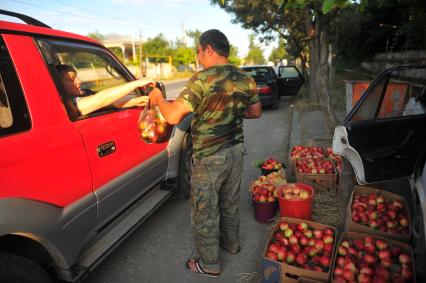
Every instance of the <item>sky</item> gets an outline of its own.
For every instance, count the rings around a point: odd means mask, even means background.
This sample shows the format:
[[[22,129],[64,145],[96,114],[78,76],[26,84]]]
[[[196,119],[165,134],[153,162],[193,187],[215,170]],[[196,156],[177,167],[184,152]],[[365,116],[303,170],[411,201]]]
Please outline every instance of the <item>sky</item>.
[[[247,54],[249,43],[249,36],[252,32],[244,29],[238,24],[231,23],[232,16],[216,5],[212,6],[208,0],[83,0],[1,0],[0,9],[7,10],[28,15],[54,28],[83,35],[97,31],[103,34],[116,33],[122,35],[139,38],[141,32],[143,40],[154,37],[161,33],[169,40],[175,40],[183,36],[183,30],[198,30],[203,31],[213,28],[220,29],[228,38],[231,44],[238,48],[239,56],[243,57]],[[267,59],[271,51],[277,44],[273,43],[267,45],[257,42],[264,51],[264,57]],[[12,18],[0,15],[1,20],[10,20]],[[186,38],[188,44],[192,45],[191,38]]]

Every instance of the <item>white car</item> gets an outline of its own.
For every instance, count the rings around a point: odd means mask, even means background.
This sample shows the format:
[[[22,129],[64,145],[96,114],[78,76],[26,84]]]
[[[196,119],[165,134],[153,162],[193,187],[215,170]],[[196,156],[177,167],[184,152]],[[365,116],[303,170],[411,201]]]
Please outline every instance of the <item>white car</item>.
[[[389,69],[382,72],[371,84],[347,116],[342,124],[336,127],[333,142],[333,151],[347,158],[351,163],[359,185],[381,182],[385,189],[398,193],[407,199],[412,217],[412,238],[410,242],[414,251],[416,266],[417,282],[426,282],[426,250],[425,246],[426,222],[426,169],[425,165],[426,155],[426,65],[418,65],[414,66],[403,66]]]

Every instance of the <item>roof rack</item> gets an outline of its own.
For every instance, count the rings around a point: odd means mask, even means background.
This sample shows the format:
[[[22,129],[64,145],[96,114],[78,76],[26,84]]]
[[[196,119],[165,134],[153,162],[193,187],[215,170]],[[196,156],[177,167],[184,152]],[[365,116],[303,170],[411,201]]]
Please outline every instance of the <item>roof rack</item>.
[[[27,24],[35,26],[47,28],[51,28],[51,27],[31,17],[21,14],[5,10],[0,9],[0,14],[10,16],[15,17],[21,20]]]

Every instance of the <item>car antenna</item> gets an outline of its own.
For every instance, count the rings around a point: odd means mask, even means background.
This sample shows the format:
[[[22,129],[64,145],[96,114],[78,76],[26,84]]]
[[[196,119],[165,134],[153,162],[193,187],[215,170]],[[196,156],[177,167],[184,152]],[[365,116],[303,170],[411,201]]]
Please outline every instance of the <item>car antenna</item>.
[[[51,27],[33,18],[26,15],[5,10],[0,9],[0,14],[15,17],[21,20],[27,24],[35,26],[47,28],[51,28]]]

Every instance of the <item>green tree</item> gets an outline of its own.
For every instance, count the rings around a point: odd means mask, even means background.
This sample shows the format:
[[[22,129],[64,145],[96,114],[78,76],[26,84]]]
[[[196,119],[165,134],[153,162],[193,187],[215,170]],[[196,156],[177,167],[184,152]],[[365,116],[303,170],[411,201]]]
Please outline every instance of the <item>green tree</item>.
[[[100,32],[96,30],[97,31],[92,32],[86,35],[89,37],[98,41],[102,41],[104,38],[104,37]]]
[[[150,38],[144,43],[143,48],[143,56],[171,56],[172,52],[170,43],[161,32],[160,34],[153,38]],[[152,60],[156,62],[168,60],[165,58],[150,58],[150,60]]]
[[[263,55],[263,51],[260,47],[255,44],[254,39],[255,38],[253,34],[252,33],[249,37],[249,48],[248,53],[245,59],[245,63],[249,65],[258,65],[265,64],[265,59]]]
[[[199,42],[199,38],[202,33],[202,32],[197,29],[193,31],[191,30],[187,31],[186,34],[188,37],[192,38],[193,42],[193,44],[194,50],[197,46]],[[196,70],[200,69],[199,68],[199,63],[198,61],[196,52],[194,51],[194,60],[196,65]]]
[[[309,82],[311,95],[325,107],[327,115],[332,125],[337,124],[337,118],[334,112],[331,108],[329,96],[329,87],[328,52],[330,40],[330,26],[331,22],[336,16],[341,7],[346,4],[347,0],[277,0],[273,1],[251,0],[210,0],[214,4],[218,4],[226,11],[234,15],[234,22],[241,23],[243,27],[251,29],[258,33],[264,33],[263,38],[267,40],[274,37],[275,32],[290,42],[291,40],[293,45],[297,49],[302,62],[309,58],[310,77]],[[306,44],[309,49],[309,57],[304,52]]]
[[[230,53],[228,59],[230,63],[234,65],[239,66],[241,65],[241,60],[239,56],[238,58],[238,48],[234,46],[231,43],[230,48]]]
[[[285,43],[284,39],[280,38],[279,43],[278,41],[278,46],[272,49],[271,53],[268,59],[269,61],[276,62],[280,61],[284,59],[290,59],[287,52],[285,48]]]

